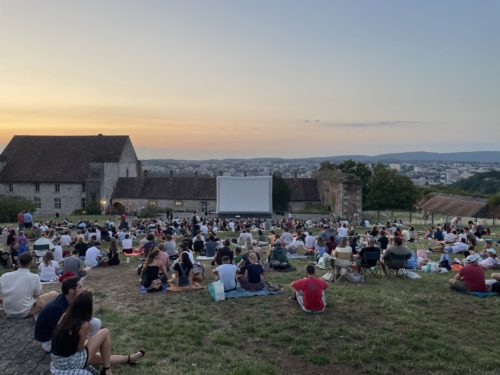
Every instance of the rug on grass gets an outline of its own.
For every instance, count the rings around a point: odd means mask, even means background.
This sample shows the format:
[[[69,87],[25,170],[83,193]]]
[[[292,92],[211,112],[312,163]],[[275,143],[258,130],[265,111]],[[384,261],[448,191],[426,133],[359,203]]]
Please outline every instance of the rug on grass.
[[[163,285],[162,289],[158,291],[152,292],[148,292],[148,288],[145,287],[141,285],[139,289],[139,293],[142,294],[153,294],[162,293],[166,293],[168,289],[168,285],[166,284],[164,285]]]
[[[289,272],[296,271],[296,268],[292,266],[288,267],[290,268],[284,269],[276,269],[268,267],[265,268],[265,271],[270,272]]]
[[[211,261],[215,258],[214,257],[200,256],[196,257],[196,260],[201,261]]]
[[[491,292],[470,292],[469,294],[476,297],[483,298],[490,297],[499,296],[500,294],[499,294],[495,292],[489,291]]]
[[[268,291],[267,287],[263,289],[258,291],[249,291],[242,288],[238,288],[234,290],[227,292],[224,293],[226,299],[230,299],[241,298],[256,296],[265,296],[272,295],[281,294],[284,292],[280,290],[276,291]]]
[[[205,286],[198,284],[194,284],[192,285],[187,286],[183,287],[180,287],[173,285],[169,287],[168,291],[171,292],[186,292],[204,289],[206,287]]]
[[[292,254],[288,253],[287,256],[288,259],[308,259],[309,257],[304,255],[298,254]]]

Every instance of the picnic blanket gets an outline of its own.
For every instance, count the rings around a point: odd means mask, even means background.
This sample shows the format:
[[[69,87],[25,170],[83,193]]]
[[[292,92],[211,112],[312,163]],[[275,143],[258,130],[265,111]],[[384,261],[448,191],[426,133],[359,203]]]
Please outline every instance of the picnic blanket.
[[[148,292],[148,288],[147,288],[142,285],[141,284],[139,288],[139,292],[140,294],[144,294],[151,293],[149,294],[162,293],[166,293],[168,289],[168,285],[166,284],[164,284],[161,290],[154,292]]]
[[[133,253],[123,253],[123,255],[130,257],[137,257],[143,255],[139,252],[135,252],[135,249]]]
[[[499,296],[500,294],[499,294],[495,292],[489,291],[491,292],[470,292],[469,294],[476,297],[483,298],[497,296]]]
[[[215,258],[214,257],[200,256],[196,257],[196,260],[201,261],[211,261]]]
[[[264,289],[257,291],[249,291],[239,287],[237,289],[227,292],[225,292],[225,298],[228,299],[242,298],[256,296],[263,296],[281,294],[284,292],[280,290],[276,291],[269,291],[266,286]]]
[[[304,255],[298,254],[297,253],[293,254],[288,253],[287,256],[288,259],[307,259],[308,257]]]
[[[204,289],[206,287],[205,286],[198,284],[193,284],[188,286],[180,287],[176,286],[172,284],[168,289],[169,292],[186,292],[191,291]]]

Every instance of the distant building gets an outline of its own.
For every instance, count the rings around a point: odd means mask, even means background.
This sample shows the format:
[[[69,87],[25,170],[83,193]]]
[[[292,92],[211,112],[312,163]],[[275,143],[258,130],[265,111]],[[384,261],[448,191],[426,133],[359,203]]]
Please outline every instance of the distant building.
[[[89,202],[96,201],[106,208],[114,190],[116,182],[120,177],[140,177],[141,168],[129,136],[99,136],[14,136],[0,156],[0,195],[9,196],[19,196],[33,201],[37,209],[37,214],[51,215],[56,213],[69,214],[78,209],[84,209]]]

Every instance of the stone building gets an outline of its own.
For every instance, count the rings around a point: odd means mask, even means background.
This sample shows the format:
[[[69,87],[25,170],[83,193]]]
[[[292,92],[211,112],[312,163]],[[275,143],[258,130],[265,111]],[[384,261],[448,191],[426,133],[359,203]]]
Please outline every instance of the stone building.
[[[0,196],[19,196],[33,201],[37,208],[36,213],[44,215],[61,214],[68,214],[78,209],[84,209],[89,202],[94,201],[99,202],[104,210],[108,205],[119,177],[140,177],[141,168],[129,136],[14,136],[0,156]]]

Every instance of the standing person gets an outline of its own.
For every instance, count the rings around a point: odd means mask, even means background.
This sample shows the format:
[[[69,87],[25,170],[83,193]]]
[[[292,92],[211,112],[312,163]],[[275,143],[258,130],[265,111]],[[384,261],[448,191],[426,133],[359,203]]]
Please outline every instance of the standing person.
[[[75,276],[67,277],[62,281],[61,288],[62,293],[57,296],[53,301],[47,304],[38,316],[35,325],[35,339],[40,342],[44,351],[50,353],[51,349],[52,334],[59,320],[63,314],[73,302],[78,294],[84,290],[83,285],[79,277]],[[91,318],[90,324],[89,337],[94,335],[101,329],[101,321],[97,318]]]
[[[20,211],[17,215],[18,231],[20,231],[24,230],[24,211]]]
[[[121,363],[135,363],[145,355],[145,351],[141,350],[128,356],[111,354],[111,339],[109,329],[101,329],[94,336],[90,336],[90,323],[93,313],[93,297],[91,291],[85,290],[78,294],[74,301],[61,318],[54,331],[52,341],[52,349],[50,369],[52,375],[62,375],[72,373],[79,373],[78,370],[87,368],[88,364],[95,365],[104,365],[101,374],[107,375],[111,375],[111,365]]]
[[[303,311],[311,313],[314,312],[319,313],[324,311],[326,307],[326,301],[324,291],[328,286],[327,282],[315,276],[315,269],[314,265],[310,264],[306,267],[307,277],[296,281],[291,284],[295,295],[289,299],[292,301],[297,301]]]
[[[199,228],[198,229],[198,224],[200,220],[200,218],[197,211],[195,211],[197,210],[193,211],[193,215],[191,221],[191,225],[192,225],[191,229],[192,233],[192,237],[195,237],[196,233]]]
[[[42,289],[39,276],[30,272],[33,257],[30,252],[25,252],[19,256],[19,270],[5,273],[0,278],[0,295],[3,299],[3,307],[5,312],[8,317],[21,318],[34,315],[41,311],[43,307],[57,296],[57,292],[49,292],[41,295]]]
[[[24,213],[24,228],[28,229],[33,227],[33,219],[31,214],[28,209]]]

